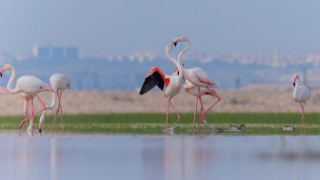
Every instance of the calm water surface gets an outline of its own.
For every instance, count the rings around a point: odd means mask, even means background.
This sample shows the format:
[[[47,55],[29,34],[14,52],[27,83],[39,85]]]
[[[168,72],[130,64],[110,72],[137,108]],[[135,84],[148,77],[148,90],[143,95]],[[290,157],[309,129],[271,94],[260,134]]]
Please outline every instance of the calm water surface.
[[[190,179],[243,179],[247,180],[254,179],[320,179],[320,137],[316,136],[207,136],[178,136],[112,135],[61,135],[36,137],[20,136],[16,133],[0,133],[0,179],[105,179],[120,180],[135,179],[139,180],[162,179],[186,180]]]

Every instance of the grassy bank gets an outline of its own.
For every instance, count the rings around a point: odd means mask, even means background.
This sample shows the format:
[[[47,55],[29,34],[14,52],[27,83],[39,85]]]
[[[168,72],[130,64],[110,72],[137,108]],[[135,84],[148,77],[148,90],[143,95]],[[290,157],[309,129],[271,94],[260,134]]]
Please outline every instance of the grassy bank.
[[[121,133],[144,134],[162,134],[165,127],[165,114],[161,113],[146,114],[142,113],[136,113],[132,114],[102,114],[64,115],[63,118],[65,132],[94,133]],[[281,134],[300,135],[300,114],[296,113],[209,113],[206,118],[209,125],[212,127],[222,128],[226,131],[221,134],[228,135],[266,135]],[[191,130],[193,118],[193,114],[189,113],[181,114],[181,123],[177,124],[175,114],[170,114],[169,119],[169,125],[170,127],[174,126],[174,132],[178,134],[189,134]],[[320,113],[308,113],[306,116],[306,127],[305,134],[310,135],[315,135],[320,134]],[[0,130],[17,130],[20,121],[22,117],[20,116],[12,116],[6,117],[0,117]],[[238,125],[243,124],[246,126],[245,132],[241,133],[235,133],[227,132],[230,124]],[[51,116],[47,116],[44,128],[43,128],[45,132],[50,130],[53,117]],[[295,126],[297,130],[290,132],[283,132],[282,127],[286,124]],[[56,131],[60,131],[60,120],[57,118]],[[35,130],[38,126],[38,117],[35,121]],[[212,129],[208,128],[207,134],[212,134]],[[25,128],[29,124],[26,123]]]

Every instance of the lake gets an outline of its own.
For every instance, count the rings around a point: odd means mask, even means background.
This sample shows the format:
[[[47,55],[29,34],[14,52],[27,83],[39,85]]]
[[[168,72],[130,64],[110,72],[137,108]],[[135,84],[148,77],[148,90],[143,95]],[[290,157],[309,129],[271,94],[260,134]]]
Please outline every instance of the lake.
[[[164,179],[184,180],[193,179],[242,179],[246,180],[255,179],[319,179],[320,159],[320,137],[316,136],[214,136],[199,136],[177,135],[170,136],[160,135],[147,135],[95,134],[91,135],[81,134],[47,135],[30,137],[24,134],[20,135],[16,132],[1,132],[0,137],[0,171],[1,179],[112,179],[116,180],[123,179],[137,180]]]

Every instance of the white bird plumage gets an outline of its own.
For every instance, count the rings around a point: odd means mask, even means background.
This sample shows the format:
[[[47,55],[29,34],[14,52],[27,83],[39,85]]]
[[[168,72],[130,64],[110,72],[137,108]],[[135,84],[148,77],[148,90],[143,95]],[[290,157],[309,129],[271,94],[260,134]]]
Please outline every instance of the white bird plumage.
[[[39,97],[37,94],[38,93],[42,91],[53,91],[51,87],[36,77],[34,76],[27,75],[19,77],[16,81],[16,85],[14,89],[12,86],[14,81],[16,77],[16,73],[14,68],[13,66],[9,64],[5,64],[0,70],[0,74],[3,74],[5,71],[10,70],[12,72],[9,80],[7,84],[7,89],[11,94],[15,94],[20,93],[24,100],[24,115],[25,117],[21,122],[19,126],[21,128],[24,124],[26,120],[30,119],[30,123],[28,127],[28,132],[33,133],[34,116],[46,109],[46,108],[43,102]],[[43,107],[44,108],[35,113],[34,105],[33,102],[33,98],[36,96]],[[30,99],[32,103],[32,112],[30,116],[29,117],[28,110],[28,106]]]
[[[301,85],[300,82],[300,77],[298,74],[294,74],[293,79],[293,83],[294,89],[293,94],[293,98],[295,101],[300,103],[301,108],[302,112],[301,119],[301,132],[302,134],[305,127],[305,120],[304,122],[305,115],[304,110],[305,102],[309,100],[311,95],[310,88],[304,85]]]
[[[54,91],[52,95],[52,101],[50,105],[45,107],[47,109],[43,111],[41,116],[39,120],[39,130],[40,134],[42,132],[42,128],[45,118],[46,110],[54,110],[53,109],[55,108],[57,101],[57,97],[58,99],[58,106],[52,123],[51,130],[53,130],[57,114],[60,112],[60,118],[62,126],[62,130],[63,128],[62,115],[62,108],[61,104],[62,92],[67,89],[71,89],[71,86],[70,79],[63,74],[59,73],[56,73],[50,76],[50,81],[51,87]]]
[[[221,98],[219,97],[214,89],[216,85],[216,83],[215,82],[211,80],[210,76],[203,69],[198,67],[190,68],[184,68],[183,66],[183,71],[186,82],[184,86],[185,91],[188,93],[197,97],[196,108],[194,115],[194,121],[195,123],[195,119],[197,111],[198,99],[200,102],[200,107],[201,105],[200,111],[201,115],[200,116],[200,121],[205,124],[205,128],[206,130],[205,113],[207,112],[214,106],[218,103],[220,102]],[[180,42],[186,42],[187,44],[183,51],[180,52],[178,56],[178,60],[181,64],[182,62],[182,57],[185,52],[191,47],[191,41],[186,37],[181,37],[179,38],[175,39],[174,44],[178,44]],[[206,94],[217,98],[217,101],[211,106],[206,110],[205,111],[203,105],[202,100],[202,96]],[[194,123],[193,124],[193,130],[194,128]],[[198,125],[198,130],[199,128],[199,123]]]
[[[172,103],[171,104],[171,99],[177,94],[179,93],[184,79],[183,76],[182,66],[179,62],[172,58],[169,54],[169,52],[173,44],[174,43],[171,43],[166,46],[166,55],[170,61],[171,61],[176,65],[177,69],[171,76],[167,75],[157,67],[156,66],[151,68],[148,74],[147,74],[139,94],[142,95],[146,93],[150,90],[157,85],[163,92],[165,97],[169,97],[168,102],[168,104],[166,114],[166,130],[168,130],[168,115],[170,104],[175,112],[176,112],[178,120],[178,124],[180,121],[180,116],[176,111]]]

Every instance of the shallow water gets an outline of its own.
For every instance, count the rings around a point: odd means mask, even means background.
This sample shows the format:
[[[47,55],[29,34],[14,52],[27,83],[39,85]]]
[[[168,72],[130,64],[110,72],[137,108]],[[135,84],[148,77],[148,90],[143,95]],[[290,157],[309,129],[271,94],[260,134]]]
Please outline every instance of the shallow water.
[[[316,136],[191,136],[155,136],[123,135],[52,135],[30,137],[16,133],[0,133],[0,171],[1,179],[121,179],[135,179],[139,180],[146,179],[173,179],[177,180],[192,179],[298,179],[319,179],[320,159],[320,137]]]

